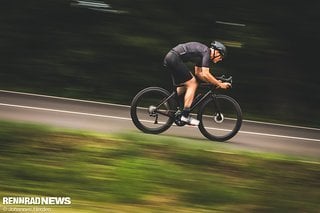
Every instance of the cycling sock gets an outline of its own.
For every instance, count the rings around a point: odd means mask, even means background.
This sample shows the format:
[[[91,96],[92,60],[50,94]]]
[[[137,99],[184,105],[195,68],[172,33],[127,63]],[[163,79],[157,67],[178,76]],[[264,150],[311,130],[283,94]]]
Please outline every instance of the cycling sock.
[[[179,94],[178,99],[180,109],[182,109],[184,104],[184,94],[180,95]]]
[[[188,117],[190,112],[190,108],[184,108],[181,114],[183,115],[181,116]]]

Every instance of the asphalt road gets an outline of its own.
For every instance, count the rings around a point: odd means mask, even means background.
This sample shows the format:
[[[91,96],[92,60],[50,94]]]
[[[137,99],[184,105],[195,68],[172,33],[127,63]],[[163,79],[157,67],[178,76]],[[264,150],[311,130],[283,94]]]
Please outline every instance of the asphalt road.
[[[112,133],[130,131],[138,131],[132,122],[129,113],[129,106],[87,101],[31,94],[0,90],[0,120],[12,120],[22,122],[26,122],[78,129],[97,131],[107,133]],[[292,154],[299,156],[310,156],[320,158],[320,129],[302,127],[258,122],[244,120],[242,127],[237,135],[224,144],[233,148],[251,151],[258,151],[279,153]],[[196,127],[187,126],[183,127],[172,126],[168,131],[161,134],[166,135],[172,135],[187,138],[203,139],[203,142],[213,143],[205,138]]]

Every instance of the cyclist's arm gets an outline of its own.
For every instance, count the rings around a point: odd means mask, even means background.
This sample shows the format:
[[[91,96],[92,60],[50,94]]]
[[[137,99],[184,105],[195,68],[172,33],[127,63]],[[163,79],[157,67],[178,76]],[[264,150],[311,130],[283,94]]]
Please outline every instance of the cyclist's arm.
[[[216,79],[210,72],[209,68],[205,67],[201,67],[195,66],[195,74],[200,80],[211,83],[212,84],[217,86],[218,87],[225,89],[229,88],[230,84],[228,83],[223,83]]]

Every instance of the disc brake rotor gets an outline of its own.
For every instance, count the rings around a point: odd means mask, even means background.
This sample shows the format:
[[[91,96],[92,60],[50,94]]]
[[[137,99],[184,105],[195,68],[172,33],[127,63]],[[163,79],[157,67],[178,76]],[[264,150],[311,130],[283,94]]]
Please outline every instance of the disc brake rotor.
[[[220,124],[221,123],[224,121],[224,117],[222,113],[216,113],[213,118],[214,118],[214,120],[215,122]]]

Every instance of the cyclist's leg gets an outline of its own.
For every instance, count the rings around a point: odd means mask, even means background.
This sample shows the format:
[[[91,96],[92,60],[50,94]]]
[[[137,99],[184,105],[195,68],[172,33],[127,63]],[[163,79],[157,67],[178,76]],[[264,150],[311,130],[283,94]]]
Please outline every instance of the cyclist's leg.
[[[179,96],[184,95],[185,91],[186,93],[186,88],[184,84],[183,86],[177,87],[177,93]]]
[[[178,87],[177,90],[178,94],[183,94],[184,89],[185,89],[184,101],[184,108],[182,112],[182,120],[190,124],[197,125],[198,125],[199,121],[195,119],[194,119],[189,116],[190,110],[198,84],[195,78],[188,68],[178,55],[173,52],[169,52],[165,58],[165,64],[169,69],[174,79],[175,84],[180,85],[184,85],[184,88],[182,88]]]
[[[165,56],[164,61],[164,67],[171,73],[173,84],[178,87],[176,87],[180,107],[183,108],[184,106],[184,102],[186,90],[187,88],[185,84],[184,86],[184,83],[189,81],[193,76],[186,65],[183,62],[177,53],[171,51]]]
[[[177,101],[179,105],[179,109],[182,110],[184,107],[184,98],[186,90],[186,88],[183,84],[182,86],[176,88],[177,94]]]
[[[184,103],[184,108],[190,108],[192,104],[195,94],[196,90],[198,85],[196,80],[195,77],[192,77],[192,78],[184,83],[186,89]]]
[[[189,124],[198,126],[200,122],[196,119],[192,118],[189,114],[190,114],[190,108],[192,104],[195,94],[196,90],[198,85],[196,80],[195,77],[191,77],[193,78],[184,83],[186,88],[185,99],[184,108],[182,112],[181,121],[183,121]]]
[[[177,87],[177,92],[179,96],[184,96],[183,114],[185,117],[189,117],[190,108],[192,104],[197,87],[197,82],[195,78],[192,74],[188,69],[185,64],[181,61],[181,64],[180,62],[178,67],[177,65],[175,70],[174,68],[172,75],[173,74],[175,81],[180,85],[184,85],[180,87]]]
[[[199,125],[199,121],[189,116],[190,112],[190,108],[194,99],[194,98],[198,84],[196,79],[193,75],[188,69],[186,65],[181,61],[181,63],[176,68],[174,71],[173,75],[176,80],[179,84],[184,85],[183,87],[179,87],[178,86],[177,91],[179,95],[183,95],[183,91],[184,93],[184,105],[183,110],[181,114],[181,120],[189,124],[195,125]]]

